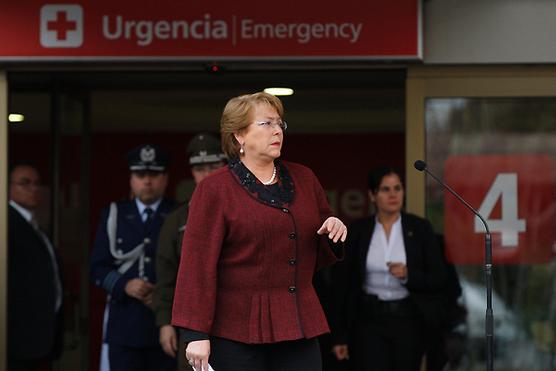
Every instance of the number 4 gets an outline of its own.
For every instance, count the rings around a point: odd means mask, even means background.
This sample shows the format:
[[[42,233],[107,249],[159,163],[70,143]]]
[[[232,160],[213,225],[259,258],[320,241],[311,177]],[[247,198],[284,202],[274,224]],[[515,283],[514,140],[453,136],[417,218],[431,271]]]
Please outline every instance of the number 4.
[[[519,232],[526,232],[526,221],[523,219],[518,219],[518,204],[517,177],[517,173],[499,173],[496,178],[485,197],[479,209],[479,213],[485,217],[491,232],[501,232],[501,245],[504,247],[514,247],[518,246],[518,238]],[[490,216],[497,202],[501,196],[501,219],[489,219]],[[475,223],[474,225],[475,233],[482,233],[486,232],[483,225],[478,217],[475,217]]]

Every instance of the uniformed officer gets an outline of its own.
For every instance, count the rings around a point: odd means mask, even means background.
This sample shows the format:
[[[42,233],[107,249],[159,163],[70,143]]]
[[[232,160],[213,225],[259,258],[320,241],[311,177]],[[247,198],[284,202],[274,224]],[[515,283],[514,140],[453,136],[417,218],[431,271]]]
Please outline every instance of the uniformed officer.
[[[165,352],[175,358],[177,352],[179,354],[178,361],[180,370],[192,370],[185,360],[182,346],[178,347],[178,336],[174,327],[170,324],[174,292],[181,251],[181,243],[187,217],[188,204],[184,203],[167,217],[162,227],[159,237],[156,264],[157,282],[154,293],[154,307],[156,315],[156,323],[160,328],[160,343]],[[221,148],[220,141],[213,135],[206,133],[202,133],[195,136],[189,143],[187,149],[192,175],[196,185],[212,172],[225,164],[225,156]]]
[[[175,360],[163,352],[158,341],[158,331],[152,306],[152,294],[156,282],[155,263],[158,235],[164,219],[169,212],[175,207],[175,203],[163,197],[168,181],[166,170],[169,157],[156,145],[142,145],[129,152],[128,158],[132,199],[111,204],[103,210],[97,232],[91,259],[91,278],[96,285],[105,289],[109,296],[109,311],[106,325],[105,340],[109,347],[108,356],[111,371],[129,371],[175,370],[176,365]]]

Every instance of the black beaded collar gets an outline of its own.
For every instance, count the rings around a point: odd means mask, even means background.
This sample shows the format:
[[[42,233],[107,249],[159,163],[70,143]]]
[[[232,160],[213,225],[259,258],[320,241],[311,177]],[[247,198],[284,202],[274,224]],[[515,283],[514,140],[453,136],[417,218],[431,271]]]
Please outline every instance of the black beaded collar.
[[[264,186],[245,165],[237,157],[229,159],[228,168],[236,175],[238,180],[243,187],[255,197],[267,205],[278,207],[282,207],[286,204],[291,204],[294,196],[294,184],[287,169],[279,159],[275,160],[275,165],[277,169],[278,182],[273,186]]]

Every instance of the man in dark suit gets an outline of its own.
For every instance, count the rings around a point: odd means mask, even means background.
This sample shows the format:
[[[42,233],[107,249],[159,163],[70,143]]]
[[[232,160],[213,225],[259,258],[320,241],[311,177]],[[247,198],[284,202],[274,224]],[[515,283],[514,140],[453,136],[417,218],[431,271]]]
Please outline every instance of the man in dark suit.
[[[166,154],[155,145],[143,145],[131,151],[128,155],[130,174],[130,185],[133,198],[113,203],[103,210],[95,239],[91,261],[91,278],[94,283],[105,290],[109,296],[109,309],[104,341],[108,344],[108,357],[111,371],[147,371],[162,370],[175,371],[176,366],[175,360],[164,353],[159,343],[158,331],[152,306],[153,290],[156,282],[155,267],[155,258],[159,232],[165,217],[175,206],[174,202],[163,197],[168,181],[166,170],[168,159]]]
[[[9,207],[8,216],[9,224],[8,261],[8,371],[27,371],[36,370],[44,364],[48,364],[60,354],[62,345],[62,285],[59,262],[56,251],[48,238],[38,227],[34,213],[41,201],[41,182],[39,172],[31,165],[22,163],[14,166],[9,175]]]

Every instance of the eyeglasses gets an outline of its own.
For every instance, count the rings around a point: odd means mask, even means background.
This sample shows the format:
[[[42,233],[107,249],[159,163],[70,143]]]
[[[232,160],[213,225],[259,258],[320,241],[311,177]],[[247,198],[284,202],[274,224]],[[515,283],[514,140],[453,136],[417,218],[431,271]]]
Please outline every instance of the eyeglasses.
[[[288,126],[286,122],[287,121],[279,120],[277,121],[259,121],[254,123],[261,127],[270,128],[276,126],[280,127],[281,130],[284,131],[286,130]]]
[[[19,186],[23,188],[29,189],[34,187],[35,188],[42,188],[42,183],[37,181],[23,180],[22,181],[14,182],[16,181],[9,182],[12,184]]]

